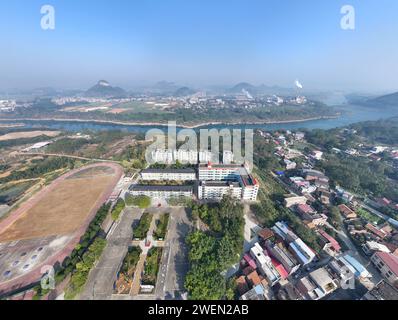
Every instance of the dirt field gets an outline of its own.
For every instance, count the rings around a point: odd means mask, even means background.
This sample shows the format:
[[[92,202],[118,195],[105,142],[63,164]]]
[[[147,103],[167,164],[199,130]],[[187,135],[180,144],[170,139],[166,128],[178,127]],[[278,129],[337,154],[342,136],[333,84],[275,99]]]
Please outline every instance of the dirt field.
[[[58,236],[70,234],[76,231],[84,225],[99,201],[106,201],[102,198],[114,185],[120,176],[116,169],[107,165],[99,165],[87,169],[83,169],[71,175],[66,175],[60,178],[38,195],[37,199],[33,199],[20,208],[21,212],[17,213],[18,217],[0,233],[0,243],[18,240],[41,238],[56,235]]]
[[[0,136],[0,141],[12,140],[17,139],[28,138],[32,138],[44,135],[50,137],[55,137],[59,135],[61,133],[58,131],[30,131],[28,132],[16,132],[7,134]]]
[[[120,114],[125,112],[129,110],[126,109],[116,108],[114,109],[113,109],[107,112],[107,113],[112,114]]]

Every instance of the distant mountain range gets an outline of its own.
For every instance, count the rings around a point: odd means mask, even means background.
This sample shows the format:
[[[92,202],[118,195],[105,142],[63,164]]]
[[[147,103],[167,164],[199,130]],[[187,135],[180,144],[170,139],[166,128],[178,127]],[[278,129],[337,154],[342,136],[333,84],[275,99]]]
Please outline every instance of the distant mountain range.
[[[225,90],[227,94],[238,94],[244,92],[242,91],[246,91],[249,93],[253,95],[271,95],[275,94],[280,95],[290,95],[295,93],[294,89],[290,88],[285,88],[277,86],[267,86],[263,84],[258,86],[256,86],[246,82],[242,82],[229,89]]]
[[[196,93],[196,91],[188,87],[181,87],[174,92],[173,96],[178,97],[184,97],[192,95]]]
[[[398,92],[390,94],[389,94],[366,100],[364,104],[368,106],[381,107],[398,107]]]
[[[125,90],[119,87],[115,87],[111,86],[108,82],[104,80],[100,80],[97,84],[85,92],[85,96],[88,97],[93,97],[114,98],[118,98],[127,96],[127,94]]]

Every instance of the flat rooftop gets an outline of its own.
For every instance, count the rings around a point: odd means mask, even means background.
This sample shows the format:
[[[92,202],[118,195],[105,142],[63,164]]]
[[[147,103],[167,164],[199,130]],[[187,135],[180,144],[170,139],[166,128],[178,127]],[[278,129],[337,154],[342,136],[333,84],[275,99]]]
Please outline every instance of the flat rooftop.
[[[240,185],[238,182],[224,181],[202,181],[200,185],[202,186],[215,187],[229,187],[231,186],[236,187],[240,187]]]
[[[142,173],[169,173],[174,174],[172,173],[179,174],[179,173],[186,174],[196,174],[196,172],[194,169],[188,168],[184,168],[186,169],[148,169],[142,170],[141,174]]]
[[[206,168],[213,169],[235,169],[244,168],[244,166],[243,165],[231,164],[200,164],[199,167],[201,169],[208,169]]]
[[[155,191],[172,192],[192,192],[193,190],[193,186],[186,185],[176,186],[165,186],[159,185],[161,186],[153,185],[133,185],[129,187],[130,192],[131,191],[152,191],[157,192]]]

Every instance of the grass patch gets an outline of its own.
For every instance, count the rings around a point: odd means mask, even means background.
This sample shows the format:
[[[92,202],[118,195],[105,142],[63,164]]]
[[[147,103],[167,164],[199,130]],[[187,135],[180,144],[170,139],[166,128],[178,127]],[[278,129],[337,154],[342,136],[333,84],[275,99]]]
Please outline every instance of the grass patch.
[[[106,245],[106,240],[101,238],[97,238],[89,248],[87,252],[83,256],[81,261],[76,264],[76,270],[73,274],[70,281],[69,285],[65,292],[65,299],[70,300],[74,299],[79,293],[81,293],[87,281],[90,271],[94,265],[99,259]]]
[[[131,278],[134,274],[136,266],[140,258],[142,251],[139,247],[130,247],[122,265],[121,272],[126,278]]]
[[[142,278],[142,284],[145,285],[151,285],[155,286],[156,284],[157,275],[159,271],[160,262],[162,254],[162,248],[161,248],[156,247],[151,249],[148,253],[144,269],[144,274]]]
[[[18,183],[5,185],[0,188],[0,204],[6,204],[11,205],[17,201],[24,193],[36,183],[36,181],[26,181],[28,182],[24,182]]]
[[[137,226],[133,230],[133,235],[134,239],[139,239],[141,240],[145,238],[149,230],[151,222],[152,222],[153,215],[148,213],[144,213],[141,218]]]
[[[163,215],[161,215],[160,219],[156,221],[157,228],[156,229],[153,235],[156,240],[165,240],[167,232],[168,224],[170,219],[170,215],[171,214],[167,213]]]
[[[123,199],[119,198],[117,202],[112,211],[111,216],[113,221],[118,221],[120,217],[121,212],[125,209],[126,205],[125,206],[125,201]]]
[[[151,204],[151,200],[149,197],[145,196],[139,196],[135,197],[130,195],[126,195],[126,201],[125,199],[127,206],[135,206],[141,208],[139,209],[144,209],[148,208]]]
[[[369,222],[371,222],[377,225],[381,224],[384,220],[377,216],[362,208],[361,208],[356,211],[356,212],[361,218]]]

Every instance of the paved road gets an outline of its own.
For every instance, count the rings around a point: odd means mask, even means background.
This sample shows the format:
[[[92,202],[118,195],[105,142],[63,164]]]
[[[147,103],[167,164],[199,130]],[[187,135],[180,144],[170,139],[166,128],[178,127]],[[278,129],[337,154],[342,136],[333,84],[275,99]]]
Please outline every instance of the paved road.
[[[108,243],[102,255],[100,260],[94,269],[90,273],[87,283],[83,292],[79,298],[83,300],[108,300],[112,299],[114,281],[116,281],[117,275],[132,239],[132,225],[135,220],[139,220],[142,214],[142,210],[128,208],[122,214],[120,222],[114,230],[108,237]]]
[[[380,274],[371,263],[369,259],[366,258],[360,253],[355,245],[350,238],[344,226],[343,226],[342,230],[338,230],[328,223],[327,226],[335,231],[340,239],[344,242],[349,249],[349,251],[345,253],[350,255],[360,262],[364,266],[365,266],[367,270],[371,273],[372,277],[369,282],[363,281],[365,286],[370,288],[378,283],[382,280]]]
[[[161,267],[159,273],[155,293],[155,297],[158,299],[180,299],[182,294],[185,292],[184,285],[185,276],[189,269],[188,256],[188,249],[185,240],[188,234],[193,228],[191,223],[184,208],[173,208],[171,209],[166,209],[166,211],[171,213],[168,235],[166,240],[161,263]]]
[[[90,161],[103,162],[107,162],[116,163],[120,164],[121,162],[120,161],[116,161],[103,159],[99,159],[82,157],[77,156],[60,154],[40,153],[33,153],[21,152],[18,154],[28,156],[44,156],[49,157],[47,156],[55,157],[68,158],[73,159]]]

